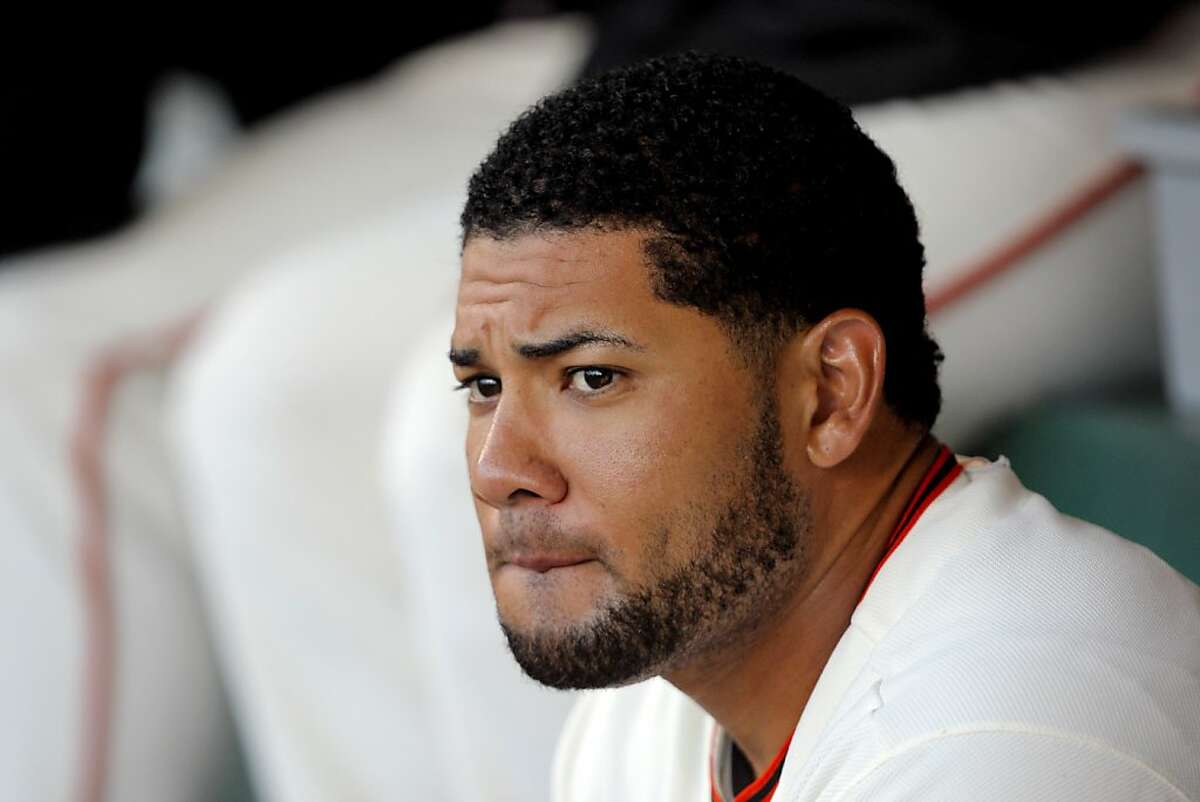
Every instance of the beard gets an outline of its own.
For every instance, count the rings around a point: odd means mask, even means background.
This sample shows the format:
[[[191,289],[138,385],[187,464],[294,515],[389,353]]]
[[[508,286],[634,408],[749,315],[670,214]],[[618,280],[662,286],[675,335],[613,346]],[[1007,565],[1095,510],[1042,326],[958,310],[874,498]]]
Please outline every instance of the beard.
[[[768,401],[760,413],[758,426],[740,451],[740,463],[720,481],[723,488],[733,484],[735,492],[724,505],[691,525],[702,532],[697,553],[682,565],[644,587],[613,600],[588,620],[554,632],[521,633],[500,622],[515,660],[532,679],[559,690],[619,686],[663,674],[743,645],[786,604],[805,571],[804,548],[811,526],[808,498],[784,471],[779,421],[773,404]],[[697,498],[722,497],[715,486]]]

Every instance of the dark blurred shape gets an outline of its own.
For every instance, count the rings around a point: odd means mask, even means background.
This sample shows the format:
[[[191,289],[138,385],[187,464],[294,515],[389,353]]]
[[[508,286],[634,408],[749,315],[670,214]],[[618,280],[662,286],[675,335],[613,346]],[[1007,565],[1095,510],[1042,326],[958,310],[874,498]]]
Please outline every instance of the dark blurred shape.
[[[139,164],[144,142],[145,101],[154,76],[143,62],[90,58],[99,54],[76,51],[70,58],[52,51],[22,64],[20,70],[5,70],[0,131],[0,158],[5,210],[0,228],[0,255],[50,242],[88,237],[111,229],[128,219],[135,211],[129,184]]]
[[[62,34],[63,19],[6,30],[6,50],[0,58],[0,175],[3,181],[3,220],[0,224],[0,256],[44,245],[98,236],[127,222],[138,213],[131,188],[144,150],[148,95],[159,77],[178,70],[214,79],[227,94],[243,125],[249,126],[311,95],[370,77],[405,54],[453,34],[479,28],[497,19],[501,11],[501,0],[426,4],[405,14],[403,24],[397,26],[395,13],[377,16],[290,11],[287,18],[251,24],[242,19],[219,18],[208,9],[172,9],[170,23],[147,16],[136,36],[128,29],[84,31]]]
[[[1142,38],[1174,8],[1182,4],[1177,0],[1156,0],[1114,5],[1020,1],[972,3],[955,0],[803,0],[799,2],[685,0],[627,0],[606,4],[599,14],[598,42],[583,71],[586,76],[655,55],[693,48],[748,56],[788,71],[848,104],[926,95],[1031,73],[1057,70],[1082,62]]]

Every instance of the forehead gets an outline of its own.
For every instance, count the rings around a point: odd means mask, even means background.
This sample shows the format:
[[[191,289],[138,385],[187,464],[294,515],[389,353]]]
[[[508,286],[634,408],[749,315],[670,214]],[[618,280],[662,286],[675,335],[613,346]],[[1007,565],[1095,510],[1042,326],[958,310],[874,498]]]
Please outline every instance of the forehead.
[[[524,235],[503,241],[481,236],[470,239],[464,248],[457,304],[456,330],[487,328],[499,323],[514,333],[529,333],[557,322],[578,322],[583,319],[610,324],[642,322],[671,306],[653,296],[643,245],[646,235],[638,231],[589,231]]]

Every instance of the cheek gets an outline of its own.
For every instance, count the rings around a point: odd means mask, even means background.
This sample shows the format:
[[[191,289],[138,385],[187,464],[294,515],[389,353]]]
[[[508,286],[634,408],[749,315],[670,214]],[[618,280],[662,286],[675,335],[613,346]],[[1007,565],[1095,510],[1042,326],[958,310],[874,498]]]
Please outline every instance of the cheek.
[[[733,440],[728,420],[717,418],[714,411],[666,398],[653,403],[640,404],[567,420],[559,431],[569,457],[568,478],[580,501],[602,518],[599,524],[621,542],[615,543],[622,551],[643,551],[651,547],[640,540],[658,540],[663,529],[669,533],[694,520],[699,508],[711,504],[715,486],[719,486],[722,472],[727,469]],[[665,548],[667,544],[657,543],[654,551]]]
[[[653,426],[640,426],[638,421],[606,420],[600,425],[593,421],[567,428],[563,435],[569,443],[570,463],[568,476],[577,491],[590,502],[606,507],[609,512],[640,504],[643,498],[654,495],[646,482],[662,464],[660,433]]]

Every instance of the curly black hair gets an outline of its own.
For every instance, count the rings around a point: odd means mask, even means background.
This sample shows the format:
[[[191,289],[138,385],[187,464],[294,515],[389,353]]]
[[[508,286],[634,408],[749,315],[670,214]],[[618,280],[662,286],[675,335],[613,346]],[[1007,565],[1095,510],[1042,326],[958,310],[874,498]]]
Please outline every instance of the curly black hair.
[[[746,353],[773,354],[775,346],[840,308],[858,308],[876,318],[888,347],[883,397],[901,420],[930,429],[942,405],[937,375],[942,355],[927,331],[922,279],[925,256],[913,207],[897,180],[893,161],[858,127],[849,109],[790,75],[744,58],[691,51],[649,60],[586,79],[540,100],[512,123],[470,179],[461,221],[463,245],[474,235],[505,239],[537,231],[641,228],[653,232],[645,247],[656,294],[665,301],[691,307],[717,318]]]

